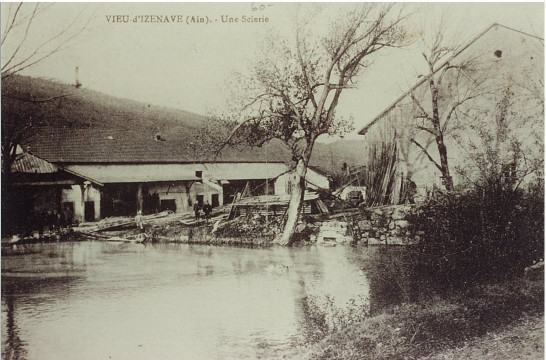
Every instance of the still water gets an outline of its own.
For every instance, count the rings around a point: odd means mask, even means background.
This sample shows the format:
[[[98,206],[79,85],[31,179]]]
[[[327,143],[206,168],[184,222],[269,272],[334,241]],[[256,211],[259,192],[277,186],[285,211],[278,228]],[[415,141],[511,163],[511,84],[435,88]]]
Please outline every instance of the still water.
[[[76,242],[30,245],[26,255],[2,256],[2,359],[239,359],[266,358],[308,341],[309,329],[314,326],[306,310],[305,299],[312,299],[317,304],[329,304],[325,311],[339,310],[351,304],[365,310],[370,308],[370,280],[363,268],[374,250],[347,246],[257,249],[177,244],[144,245],[97,242]]]

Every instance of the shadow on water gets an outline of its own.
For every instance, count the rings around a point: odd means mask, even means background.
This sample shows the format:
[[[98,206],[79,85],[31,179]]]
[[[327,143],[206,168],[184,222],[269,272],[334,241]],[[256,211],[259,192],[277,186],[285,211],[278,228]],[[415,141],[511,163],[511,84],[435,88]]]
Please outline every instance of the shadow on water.
[[[27,312],[27,309],[42,306],[46,303],[61,300],[69,295],[72,287],[79,277],[75,276],[70,276],[42,277],[38,274],[21,276],[8,273],[2,273],[1,283],[2,287],[1,291],[2,299],[2,311],[5,315],[3,321],[3,328],[5,331],[2,336],[2,359],[16,359],[23,360],[27,358],[26,341],[21,338],[21,330],[17,324],[18,312]]]
[[[15,308],[15,298],[9,296],[4,299],[5,307],[5,327],[6,333],[2,335],[2,350],[1,354],[3,359],[25,359],[27,354],[25,347],[25,342],[21,340],[19,333],[19,329],[16,323]]]

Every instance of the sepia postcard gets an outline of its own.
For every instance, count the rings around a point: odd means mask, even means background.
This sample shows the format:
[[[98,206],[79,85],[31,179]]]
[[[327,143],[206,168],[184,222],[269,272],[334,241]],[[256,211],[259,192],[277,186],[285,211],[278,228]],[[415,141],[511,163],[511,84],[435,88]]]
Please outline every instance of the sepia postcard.
[[[544,3],[336,3],[241,2],[201,3],[1,3],[1,136],[2,140],[1,217],[1,358],[23,360],[124,359],[544,359]]]

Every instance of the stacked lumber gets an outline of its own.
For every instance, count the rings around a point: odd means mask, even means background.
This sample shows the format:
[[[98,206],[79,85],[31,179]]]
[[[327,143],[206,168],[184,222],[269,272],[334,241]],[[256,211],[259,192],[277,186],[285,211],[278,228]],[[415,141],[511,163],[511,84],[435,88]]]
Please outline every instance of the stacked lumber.
[[[232,219],[241,214],[259,214],[263,216],[273,216],[282,215],[286,212],[290,198],[290,194],[284,194],[282,195],[265,195],[239,198],[231,205],[230,214],[228,218]],[[319,213],[329,213],[328,209],[317,193],[305,191],[304,197],[303,214],[309,214],[313,213],[313,204]]]
[[[74,228],[75,231],[90,233],[100,231],[112,230],[112,229],[128,227],[136,227],[136,223],[134,217],[111,217],[100,220],[98,223],[83,223],[79,226]],[[168,219],[169,215],[174,215],[173,211],[165,211],[160,213],[147,215],[143,215],[143,223],[161,223],[165,220],[172,221],[172,218]]]

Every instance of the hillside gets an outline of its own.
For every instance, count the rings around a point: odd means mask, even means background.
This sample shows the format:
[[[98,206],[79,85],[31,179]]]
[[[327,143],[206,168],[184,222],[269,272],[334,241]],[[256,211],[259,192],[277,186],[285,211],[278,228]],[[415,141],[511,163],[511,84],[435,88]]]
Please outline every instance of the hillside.
[[[206,117],[181,110],[167,108],[130,100],[113,97],[94,91],[83,88],[76,89],[74,86],[44,79],[15,75],[2,82],[3,102],[5,94],[25,99],[40,100],[61,97],[55,101],[55,117],[51,118],[48,124],[51,127],[95,127],[121,129],[151,129],[163,132],[192,128],[199,128],[205,123]]]
[[[169,142],[164,144],[164,152],[170,152],[172,158],[180,157],[185,160],[193,156],[190,147],[196,148],[194,143],[207,122],[207,117],[181,110],[168,108],[110,96],[94,91],[45,79],[33,78],[22,76],[12,76],[2,83],[3,106],[14,105],[19,113],[36,113],[39,107],[39,112],[47,115],[40,125],[46,127],[48,136],[60,129],[64,129],[57,132],[71,137],[68,142],[77,140],[74,136],[76,129],[97,129],[93,133],[93,137],[107,130],[115,130],[117,134],[125,132],[126,137],[132,136],[132,143],[144,142],[158,132]],[[311,166],[330,174],[339,172],[344,162],[352,166],[362,165],[359,154],[362,150],[363,142],[354,140],[340,140],[329,144],[316,143],[311,160]],[[252,154],[249,158],[257,159],[261,156],[270,160],[290,160],[289,152],[279,143],[269,144],[267,153],[262,149],[249,150],[243,149],[224,159],[236,159],[241,152]],[[44,148],[48,140],[41,139],[40,144],[36,143],[34,149]],[[49,144],[49,151],[54,146],[60,146],[66,142],[56,138],[57,145]],[[52,98],[56,100],[37,104],[34,102]]]

